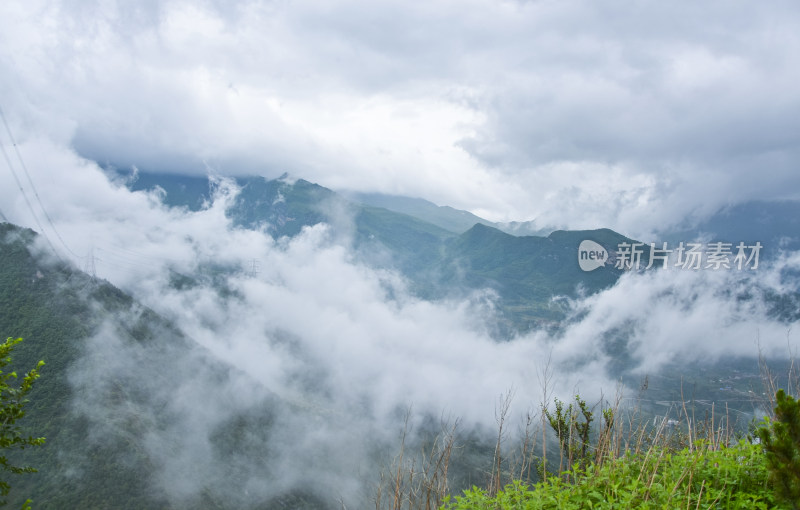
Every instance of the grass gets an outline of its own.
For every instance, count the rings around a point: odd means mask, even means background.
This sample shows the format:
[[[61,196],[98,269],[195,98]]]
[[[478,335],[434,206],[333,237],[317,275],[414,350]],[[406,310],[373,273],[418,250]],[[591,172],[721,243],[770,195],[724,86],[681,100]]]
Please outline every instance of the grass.
[[[503,490],[493,495],[485,489],[474,487],[454,498],[447,497],[443,508],[454,510],[512,509],[681,508],[774,508],[775,502],[767,481],[768,475],[759,445],[743,440],[731,446],[716,445],[702,441],[678,451],[659,445],[638,454],[630,454],[598,464],[592,463],[585,468],[575,467],[557,476],[552,476],[531,486],[517,480],[506,485]]]
[[[685,403],[674,409],[680,415],[655,419],[637,407],[625,407],[620,393],[612,404],[590,406],[578,396],[570,403],[547,398],[548,372],[541,379],[546,404],[537,412],[525,416],[518,435],[511,436],[508,417],[513,391],[500,397],[496,407],[497,436],[493,453],[483,455],[488,465],[484,480],[465,490],[454,490],[448,480],[448,465],[459,449],[457,424],[442,426],[441,433],[418,452],[408,452],[405,431],[399,453],[388,470],[384,471],[375,500],[375,508],[407,509],[482,510],[516,509],[705,508],[745,509],[792,508],[792,504],[781,500],[774,487],[774,471],[751,423],[749,432],[736,427],[730,420],[728,408],[716,413],[714,409],[700,421]],[[759,407],[773,410],[777,388],[784,387],[794,394],[800,394],[800,378],[792,362],[785,377],[780,380],[769,369],[765,360],[760,358],[761,377],[765,392]],[[773,427],[775,416],[770,416],[761,426]]]

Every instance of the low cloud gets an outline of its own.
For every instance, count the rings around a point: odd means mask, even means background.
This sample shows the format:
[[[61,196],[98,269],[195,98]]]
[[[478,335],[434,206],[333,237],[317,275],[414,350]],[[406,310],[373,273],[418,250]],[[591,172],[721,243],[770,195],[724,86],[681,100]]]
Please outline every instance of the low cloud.
[[[543,397],[542,376],[548,362],[554,376],[548,393],[566,399],[578,392],[591,402],[614,393],[622,374],[612,368],[615,355],[625,354],[630,374],[648,375],[677,362],[757,355],[759,339],[766,355],[781,356],[798,341],[790,325],[770,317],[767,304],[753,289],[784,291],[797,288],[790,277],[800,264],[795,253],[752,271],[661,271],[624,275],[614,287],[571,304],[575,319],[556,334],[538,330],[503,343],[492,340],[481,321],[491,321],[491,307],[478,307],[479,300],[424,301],[410,293],[401,274],[361,264],[341,234],[348,229],[321,224],[304,229],[296,238],[274,240],[264,232],[234,227],[224,213],[238,189],[225,179],[217,181],[213,201],[197,213],[163,206],[157,194],[130,191],[109,181],[97,165],[42,137],[20,145],[31,168],[59,168],[48,180],[34,174],[39,195],[55,224],[43,223],[45,233],[62,256],[112,282],[176,324],[195,347],[184,357],[176,351],[155,352],[123,342],[111,327],[89,340],[73,381],[76,388],[117,384],[119,380],[143,380],[150,396],[130,411],[150,426],[143,447],[156,462],[155,480],[172,501],[187,501],[217,483],[208,467],[220,459],[211,442],[237,412],[244,416],[245,440],[283,467],[246,458],[224,459],[240,477],[233,486],[265,498],[306,481],[313,464],[313,476],[351,502],[364,496],[366,481],[375,475],[371,448],[394,444],[404,408],[411,406],[419,416],[460,416],[465,427],[486,430],[494,428],[494,407],[499,394],[515,390],[515,413],[538,407]],[[3,212],[14,222],[36,226],[22,194],[6,185],[0,189]],[[93,419],[100,439],[104,427],[126,417],[76,399],[76,409]],[[166,370],[180,374],[177,387],[158,387]],[[263,420],[279,425],[269,434],[246,428]],[[271,402],[275,415],[258,414]],[[216,376],[212,366],[225,367],[224,377]],[[615,340],[619,353],[609,349],[609,340]]]
[[[93,2],[35,1],[0,6],[0,85],[5,109],[23,141],[42,133],[102,164],[186,173],[258,174],[274,177],[287,172],[333,188],[412,195],[479,213],[493,220],[536,220],[538,227],[610,227],[638,236],[711,214],[724,206],[755,199],[797,199],[798,108],[798,7],[788,0],[757,7],[745,3],[632,7],[626,4],[470,1],[469,6],[445,0],[418,6],[394,1],[378,4],[341,0],[326,6],[249,1],[189,3],[179,0],[122,5]]]

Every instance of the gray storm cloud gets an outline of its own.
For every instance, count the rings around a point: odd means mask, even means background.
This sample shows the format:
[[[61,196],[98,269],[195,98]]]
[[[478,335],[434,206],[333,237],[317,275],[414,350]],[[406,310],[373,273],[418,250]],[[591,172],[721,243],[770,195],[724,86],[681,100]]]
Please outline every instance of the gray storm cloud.
[[[626,1],[600,5],[589,2],[428,2],[424,6],[398,2],[368,3],[344,0],[324,5],[255,2],[197,3],[174,0],[127,5],[98,2],[9,2],[0,7],[3,106],[25,134],[43,131],[97,162],[159,171],[281,174],[286,171],[332,188],[397,193],[422,197],[503,220],[535,219],[540,226],[612,227],[635,236],[708,215],[723,206],[752,199],[797,198],[798,109],[798,6],[789,1],[756,6],[744,2],[678,3],[640,8]]]
[[[755,288],[780,291],[797,288],[789,277],[800,263],[792,253],[754,272],[668,271],[626,275],[613,288],[570,304],[574,319],[558,333],[535,331],[501,344],[490,339],[491,293],[432,303],[413,296],[399,273],[367,267],[348,245],[346,215],[333,225],[316,225],[290,240],[232,227],[224,211],[238,189],[219,178],[214,200],[198,213],[164,207],[158,194],[132,193],[107,179],[97,164],[199,174],[292,174],[333,188],[417,195],[504,221],[536,218],[540,227],[611,228],[636,238],[715,211],[721,206],[752,199],[798,198],[798,20],[800,7],[788,1],[755,6],[744,2],[678,3],[640,8],[631,3],[551,2],[333,2],[326,4],[180,1],[121,3],[30,0],[0,4],[0,101],[40,195],[63,242],[40,214],[39,222],[61,256],[122,288],[181,328],[198,350],[170,365],[170,352],[156,354],[124,343],[110,326],[89,341],[72,382],[77,389],[114,388],[115,380],[146,381],[151,400],[127,411],[154,425],[142,447],[157,461],[154,481],[176,501],[231,480],[215,480],[212,438],[232,413],[254,413],[253,420],[275,419],[282,433],[249,436],[253,448],[284,466],[280,472],[248,459],[233,459],[237,490],[258,492],[291,488],[311,476],[352,502],[362,496],[373,467],[363,436],[392,446],[398,430],[398,411],[410,405],[420,415],[461,417],[465,426],[492,429],[497,396],[514,388],[516,413],[538,406],[542,398],[541,375],[548,360],[555,375],[549,395],[568,399],[578,391],[590,401],[613,394],[619,382],[607,344],[609,337],[621,338],[634,375],[651,374],[680,361],[756,355],[759,342],[766,355],[780,356],[797,344],[797,328],[770,317],[762,299],[737,299]],[[0,168],[0,211],[12,222],[39,229],[9,171]],[[91,417],[97,441],[119,416],[76,399],[75,410]],[[156,370],[176,370],[184,381],[176,388],[159,387],[141,362]],[[175,276],[196,274],[227,289],[224,294],[209,283],[176,289]],[[224,379],[202,363],[208,359],[232,370]],[[258,416],[258,408],[279,401],[275,416]],[[272,489],[259,485],[261,475],[276,481]],[[0,141],[13,157],[5,131],[0,128]]]

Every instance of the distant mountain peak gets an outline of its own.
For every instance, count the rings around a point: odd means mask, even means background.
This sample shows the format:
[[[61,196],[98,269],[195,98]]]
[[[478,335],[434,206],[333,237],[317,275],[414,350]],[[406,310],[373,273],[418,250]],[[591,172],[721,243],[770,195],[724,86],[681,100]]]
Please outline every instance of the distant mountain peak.
[[[339,229],[360,261],[375,267],[396,270],[408,279],[412,291],[420,297],[431,299],[457,295],[461,297],[480,289],[495,289],[505,331],[530,329],[540,321],[555,322],[561,318],[559,310],[551,309],[547,303],[556,295],[575,295],[578,287],[594,292],[614,284],[621,273],[608,267],[588,274],[578,267],[577,248],[584,238],[599,243],[611,252],[625,237],[609,229],[552,232],[547,236],[510,234],[495,224],[464,211],[439,206],[423,199],[381,195],[356,194],[345,197],[327,188],[300,178],[289,180],[283,177],[271,180],[261,177],[242,177],[235,179],[242,189],[226,213],[240,227],[264,230],[275,238],[296,236],[304,227],[322,223],[330,224],[334,233]],[[191,182],[167,176],[142,176],[135,186],[145,182],[162,187],[167,191],[165,202],[180,205],[199,201],[190,192],[201,195],[209,191],[194,178]],[[334,211],[343,209],[330,204],[342,204],[352,222],[345,225]]]

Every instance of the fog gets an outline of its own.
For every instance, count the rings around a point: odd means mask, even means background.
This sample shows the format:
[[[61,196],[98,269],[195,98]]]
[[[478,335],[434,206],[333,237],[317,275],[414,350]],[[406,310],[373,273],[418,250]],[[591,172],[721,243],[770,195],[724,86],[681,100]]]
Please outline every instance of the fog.
[[[415,196],[472,212],[493,221],[534,221],[533,228],[611,229],[646,242],[656,233],[693,227],[722,209],[755,200],[798,199],[800,11],[795,1],[678,3],[639,6],[629,2],[455,1],[385,2],[160,1],[32,0],[0,2],[0,148],[0,218],[42,233],[41,251],[113,284],[176,325],[187,339],[155,346],[131,342],[117,325],[141,317],[141,309],[107,322],[85,344],[71,375],[74,414],[90,420],[89,442],[103,443],[130,427],[145,434],[130,452],[152,462],[151,485],[176,506],[191,507],[202,497],[231,497],[235,503],[277,496],[312,481],[319,497],[363,507],[382,463],[395,452],[406,409],[416,431],[439,419],[460,419],[462,429],[492,440],[499,396],[514,393],[511,422],[557,397],[568,401],[578,392],[589,402],[637,393],[636,379],[685,366],[759,355],[784,358],[797,347],[797,326],[770,313],[769,293],[796,292],[800,255],[788,252],[749,271],[671,270],[625,274],[612,289],[579,298],[553,297],[569,316],[558,330],[534,330],[502,342],[493,337],[498,295],[482,289],[433,302],[415,296],[411,284],[381,256],[354,250],[353,219],[344,211],[327,210],[332,222],[308,227],[293,239],[273,239],[264,231],[236,227],[224,213],[238,190],[225,176],[251,174],[274,178],[286,172],[335,190]],[[132,192],[100,167],[210,176],[216,193],[200,212],[166,208],[161,193]],[[91,394],[115,395],[123,388],[125,398],[111,406],[98,405]],[[252,455],[225,455],[219,449],[227,439]]]
[[[514,393],[511,421],[555,396],[566,400],[578,392],[591,403],[616,394],[623,374],[614,372],[607,346],[609,335],[623,338],[634,375],[654,374],[670,363],[701,360],[711,362],[729,356],[785,356],[797,343],[797,329],[771,318],[756,288],[783,291],[797,287],[791,276],[800,266],[800,255],[791,252],[752,271],[695,271],[669,270],[625,274],[613,288],[570,302],[571,320],[558,333],[535,331],[500,343],[488,331],[494,313],[491,292],[434,302],[415,298],[401,274],[364,265],[353,250],[345,214],[334,222],[305,228],[297,237],[274,240],[264,232],[234,227],[224,213],[238,189],[231,181],[214,177],[214,198],[199,212],[164,207],[160,193],[129,192],[120,182],[111,182],[96,164],[41,139],[20,145],[32,168],[58,167],[60,171],[37,183],[38,193],[54,224],[38,219],[58,256],[118,286],[177,325],[187,335],[192,349],[175,346],[156,350],[121,339],[110,324],[86,343],[82,359],[74,366],[75,412],[88,417],[93,425],[92,440],[101,441],[120,422],[135,416],[147,432],[142,447],[155,464],[152,480],[174,502],[187,502],[207,491],[222,494],[234,487],[244,495],[272,496],[316,479],[318,491],[350,503],[365,500],[377,474],[376,451],[389,455],[399,438],[404,410],[413,408],[412,426],[429,417],[459,418],[464,429],[491,434],[496,424],[496,405],[501,394]],[[253,456],[225,459],[213,445],[213,439],[237,415],[245,415],[245,441]],[[3,213],[13,222],[36,228],[36,223],[19,190],[0,188]],[[105,390],[120,386],[141,386],[123,408],[107,408],[83,397],[94,386]],[[162,386],[164,372],[177,375],[178,386]],[[196,278],[196,284],[174,285],[182,277]],[[545,373],[553,374],[545,395]]]

